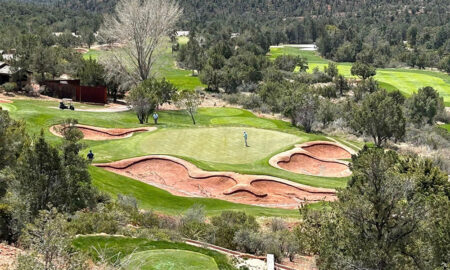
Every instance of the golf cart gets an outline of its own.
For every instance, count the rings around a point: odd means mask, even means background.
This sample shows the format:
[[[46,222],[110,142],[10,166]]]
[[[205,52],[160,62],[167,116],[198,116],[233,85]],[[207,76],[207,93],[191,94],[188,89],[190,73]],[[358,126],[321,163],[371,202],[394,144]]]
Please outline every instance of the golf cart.
[[[69,99],[66,98],[62,99],[60,103],[59,108],[63,110],[66,109],[74,110],[75,109],[73,105],[72,104],[72,99]]]

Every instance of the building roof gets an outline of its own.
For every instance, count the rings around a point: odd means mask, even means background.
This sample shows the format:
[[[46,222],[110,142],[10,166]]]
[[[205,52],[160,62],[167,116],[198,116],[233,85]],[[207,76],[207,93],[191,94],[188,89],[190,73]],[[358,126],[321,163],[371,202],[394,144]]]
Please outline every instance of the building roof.
[[[14,55],[12,54],[3,54],[2,56],[3,60],[12,60],[14,57]]]
[[[11,67],[7,64],[3,62],[0,62],[0,74],[5,75],[12,75]]]

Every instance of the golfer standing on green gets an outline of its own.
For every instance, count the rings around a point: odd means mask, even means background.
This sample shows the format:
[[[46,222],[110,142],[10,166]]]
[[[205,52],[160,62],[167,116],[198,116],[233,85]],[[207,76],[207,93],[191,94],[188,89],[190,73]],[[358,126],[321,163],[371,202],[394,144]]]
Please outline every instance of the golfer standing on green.
[[[246,131],[244,131],[243,135],[245,143],[245,147],[249,147],[247,143],[247,141],[248,135]]]

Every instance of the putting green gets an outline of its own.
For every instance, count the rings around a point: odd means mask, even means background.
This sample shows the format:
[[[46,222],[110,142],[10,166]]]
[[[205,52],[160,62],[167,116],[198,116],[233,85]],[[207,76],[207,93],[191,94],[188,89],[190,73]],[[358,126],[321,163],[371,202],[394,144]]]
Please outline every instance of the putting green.
[[[232,164],[245,164],[252,163],[267,157],[274,153],[291,145],[307,140],[307,137],[303,138],[292,134],[277,131],[246,127],[205,127],[203,128],[180,128],[162,129],[155,132],[137,134],[130,138],[125,140],[113,140],[91,147],[96,155],[96,161],[99,162],[122,159],[135,156],[141,156],[151,154],[163,154],[186,157],[201,161]],[[245,147],[244,143],[243,134],[244,129],[248,134],[248,141],[249,147]]]
[[[163,249],[158,250],[153,250],[138,252],[133,254],[128,258],[130,263],[123,269],[132,270],[176,270],[180,269],[191,270],[213,270],[218,269],[217,265],[213,258],[196,252],[183,250]]]

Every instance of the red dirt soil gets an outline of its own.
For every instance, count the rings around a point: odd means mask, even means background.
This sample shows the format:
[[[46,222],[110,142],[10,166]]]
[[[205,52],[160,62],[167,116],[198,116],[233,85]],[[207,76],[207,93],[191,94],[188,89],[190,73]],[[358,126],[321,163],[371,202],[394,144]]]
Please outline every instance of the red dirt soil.
[[[320,160],[302,153],[292,155],[289,161],[281,161],[277,163],[283,169],[298,173],[312,175],[318,175],[326,177],[330,177],[337,176],[341,175],[344,171],[348,170],[348,166],[344,164],[336,162],[330,161],[326,161]]]
[[[108,140],[126,138],[132,136],[136,132],[141,132],[152,131],[156,129],[155,127],[134,128],[126,129],[122,129],[102,128],[90,126],[82,125],[76,125],[79,130],[83,133],[84,139],[89,140]],[[57,125],[50,128],[51,133],[55,135],[60,137],[62,136],[60,130],[61,126]]]
[[[196,197],[215,198],[240,203],[262,206],[292,209],[297,208],[300,203],[304,203],[320,201],[332,201],[336,199],[335,190],[329,189],[315,188],[268,176],[244,175],[231,172],[208,172],[200,169],[188,162],[177,158],[166,156],[155,156],[136,158],[105,164],[94,164],[108,170],[166,190],[175,195],[191,197]]]
[[[270,165],[285,170],[297,173],[325,177],[346,177],[351,175],[351,172],[346,161],[342,161],[341,159],[349,159],[354,152],[352,149],[334,142],[322,141],[313,141],[298,145],[294,148],[288,151],[276,155],[269,160]]]

